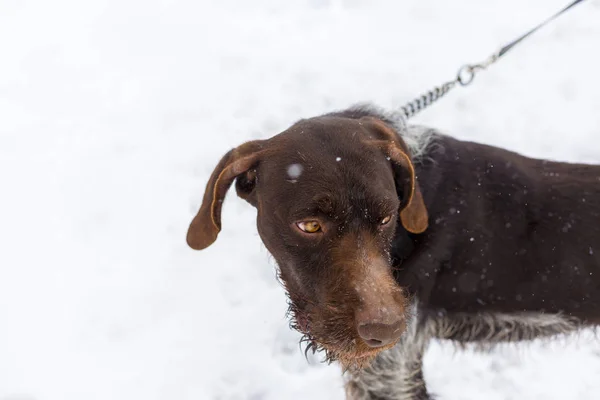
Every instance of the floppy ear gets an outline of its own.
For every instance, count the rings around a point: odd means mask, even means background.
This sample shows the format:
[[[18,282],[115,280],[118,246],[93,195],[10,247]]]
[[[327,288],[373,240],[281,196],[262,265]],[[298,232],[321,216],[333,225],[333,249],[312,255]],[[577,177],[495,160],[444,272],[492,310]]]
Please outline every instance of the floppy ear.
[[[247,172],[257,164],[263,152],[264,141],[252,141],[244,144],[226,153],[216,167],[208,181],[201,206],[189,227],[187,234],[187,242],[190,247],[196,250],[201,250],[211,245],[216,239],[221,229],[221,216],[222,204],[227,192],[235,178]],[[245,181],[245,185],[249,190],[249,185],[254,182]],[[238,189],[238,194],[242,195]]]
[[[403,196],[402,196],[400,208],[400,217],[402,224],[407,231],[417,234],[424,232],[428,226],[428,214],[421,191],[417,182],[413,164],[408,153],[407,147],[400,137],[383,122],[374,118],[363,118],[371,128],[376,130],[379,137],[385,140],[372,140],[368,142],[381,149],[389,158],[392,164],[397,185],[401,187]]]
[[[410,232],[417,234],[422,233],[428,228],[428,214],[421,191],[417,182],[413,165],[408,155],[394,144],[389,144],[387,152],[393,165],[395,170],[402,169],[396,172],[396,180],[397,184],[402,185],[403,198],[401,199],[400,212],[400,219],[405,229]]]

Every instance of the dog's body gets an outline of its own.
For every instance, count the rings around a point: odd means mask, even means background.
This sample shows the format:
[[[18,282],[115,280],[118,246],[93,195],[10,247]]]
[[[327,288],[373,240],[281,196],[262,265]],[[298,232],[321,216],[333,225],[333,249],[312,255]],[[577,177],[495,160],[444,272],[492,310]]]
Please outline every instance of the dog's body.
[[[572,332],[580,327],[600,325],[600,166],[562,163],[536,160],[497,148],[459,140],[425,129],[405,126],[403,122],[371,108],[362,107],[303,121],[269,141],[251,144],[235,159],[222,161],[207,188],[203,207],[191,226],[188,241],[193,248],[203,248],[213,242],[220,227],[220,203],[229,184],[236,178],[238,193],[259,209],[259,234],[281,267],[281,277],[290,296],[295,325],[315,348],[325,350],[330,360],[339,360],[348,371],[347,394],[350,399],[429,399],[421,371],[423,353],[430,338],[450,339],[461,344],[474,343],[483,348],[501,342],[519,341]],[[278,156],[297,167],[288,170],[285,184],[274,172],[283,167]],[[400,209],[398,226],[389,225],[382,210]],[[303,210],[301,204],[309,204],[317,195],[318,211]],[[390,186],[395,186],[398,199],[391,199]],[[386,154],[392,168],[379,156],[378,151]],[[320,159],[332,157],[338,162],[323,163]],[[206,232],[210,221],[218,230]],[[297,238],[291,231],[302,229]]]

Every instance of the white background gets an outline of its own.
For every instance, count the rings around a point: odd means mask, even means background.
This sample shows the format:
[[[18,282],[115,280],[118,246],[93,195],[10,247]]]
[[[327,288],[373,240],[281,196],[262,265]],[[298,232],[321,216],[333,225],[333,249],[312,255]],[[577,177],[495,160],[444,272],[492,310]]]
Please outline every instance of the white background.
[[[297,345],[298,335],[287,327],[285,295],[274,277],[276,267],[256,234],[254,209],[231,194],[224,205],[224,229],[214,247],[195,253],[184,244],[187,226],[198,207],[207,178],[223,153],[246,140],[270,137],[299,119],[369,100],[391,109],[453,76],[461,64],[478,61],[565,5],[566,0],[411,0],[228,0],[162,1],[0,0],[0,400],[216,400],[343,399],[339,368],[305,360]],[[414,120],[458,137],[506,147],[534,157],[600,163],[600,3],[588,0],[521,45],[467,87],[456,91]],[[425,373],[431,389],[443,399],[484,399],[597,399],[600,388],[600,344],[583,336],[576,340],[507,348],[487,355],[457,352],[448,344],[435,343],[426,355]]]

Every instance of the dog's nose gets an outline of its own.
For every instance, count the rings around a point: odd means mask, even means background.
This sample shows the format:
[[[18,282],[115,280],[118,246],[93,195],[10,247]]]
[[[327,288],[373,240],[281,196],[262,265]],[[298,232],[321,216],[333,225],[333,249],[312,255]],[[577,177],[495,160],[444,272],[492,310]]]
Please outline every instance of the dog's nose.
[[[358,333],[368,346],[375,348],[385,346],[399,339],[404,329],[404,324],[403,320],[397,320],[396,322],[390,323],[363,323],[358,325]]]

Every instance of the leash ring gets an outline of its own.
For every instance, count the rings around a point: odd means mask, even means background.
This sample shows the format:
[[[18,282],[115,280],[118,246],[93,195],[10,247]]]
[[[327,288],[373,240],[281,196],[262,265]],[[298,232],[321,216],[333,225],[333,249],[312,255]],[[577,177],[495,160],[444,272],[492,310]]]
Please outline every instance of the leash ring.
[[[465,65],[459,69],[456,80],[463,86],[466,86],[470,84],[473,80],[475,76],[475,68],[471,65]]]

